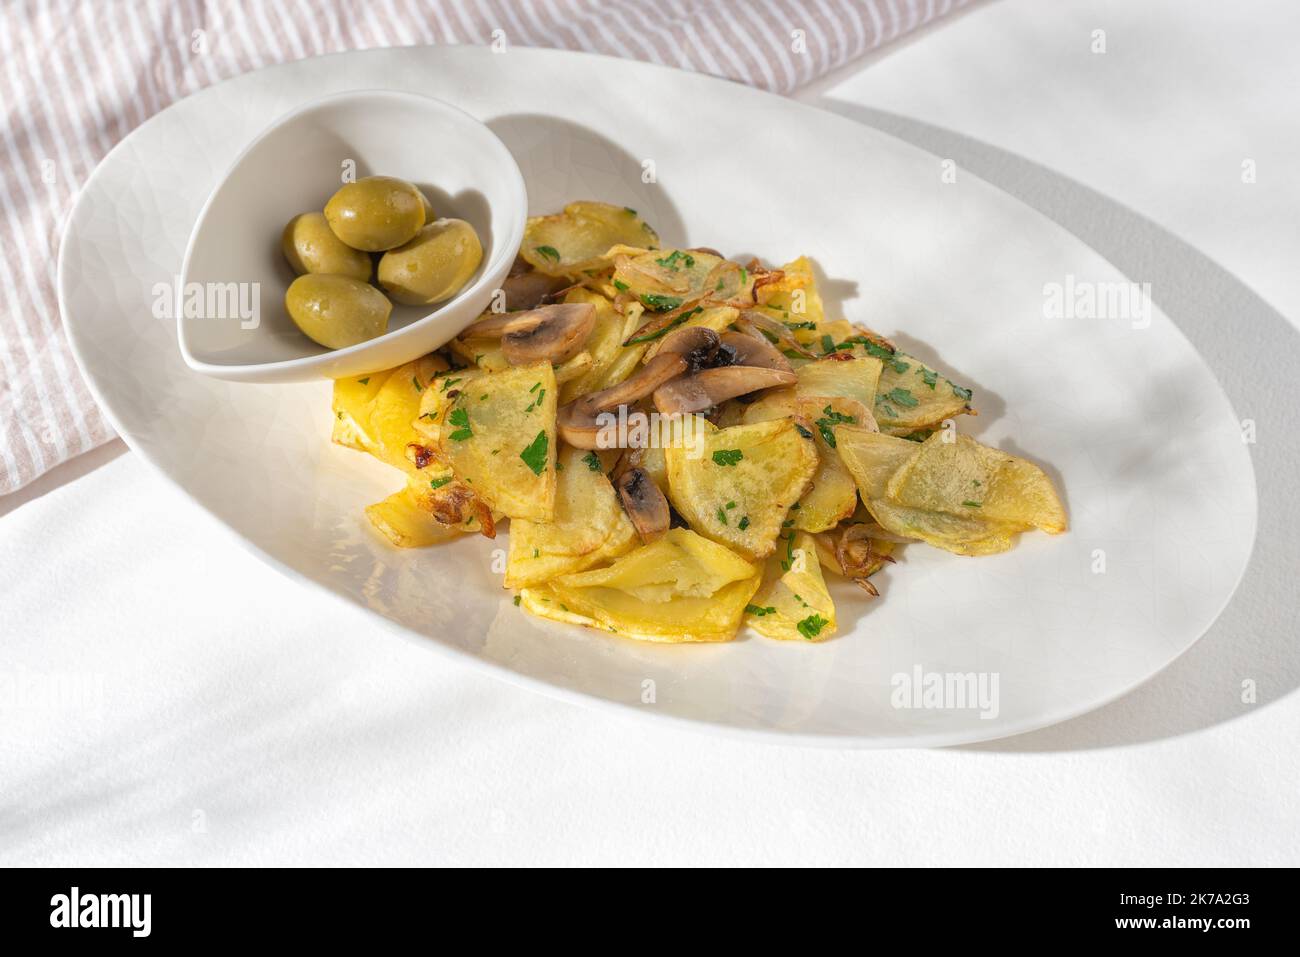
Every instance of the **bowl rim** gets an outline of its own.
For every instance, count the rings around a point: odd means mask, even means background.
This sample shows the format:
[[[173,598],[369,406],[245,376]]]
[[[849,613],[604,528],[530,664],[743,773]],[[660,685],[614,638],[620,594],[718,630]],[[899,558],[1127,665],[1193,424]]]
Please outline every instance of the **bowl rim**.
[[[251,374],[266,375],[282,372],[310,372],[362,354],[379,343],[390,343],[411,337],[450,307],[480,290],[502,264],[502,258],[512,263],[522,241],[527,218],[528,202],[525,181],[512,152],[485,122],[457,106],[435,97],[404,90],[365,87],[325,95],[302,104],[277,117],[243,147],[213,185],[197,215],[187,240],[173,303],[178,344],[184,363],[193,370],[207,375],[230,380],[242,379]],[[404,326],[360,343],[314,355],[260,362],[229,364],[207,362],[192,353],[186,334],[186,320],[180,305],[188,280],[196,241],[218,193],[243,162],[268,137],[293,120],[338,101],[370,97],[410,101],[478,127],[488,140],[507,160],[508,180],[503,188],[517,209],[517,215],[511,217],[511,231],[496,244],[493,256],[483,267],[478,279],[451,298],[438,304],[434,311]]]

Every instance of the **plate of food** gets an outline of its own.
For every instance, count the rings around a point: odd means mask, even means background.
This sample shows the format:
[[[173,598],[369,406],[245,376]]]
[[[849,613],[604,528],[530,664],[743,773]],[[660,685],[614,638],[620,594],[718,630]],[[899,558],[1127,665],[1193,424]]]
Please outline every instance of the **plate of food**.
[[[1239,420],[1208,367],[1146,291],[1054,223],[943,159],[840,117],[724,81],[634,62],[552,51],[456,47],[364,51],[276,66],[211,87],[150,119],[107,156],[80,194],[60,249],[59,288],[66,328],[91,389],[127,443],[270,565],[441,653],[533,690],[672,723],[806,743],[876,747],[948,745],[1000,737],[1061,721],[1117,698],[1164,668],[1208,630],[1237,587],[1255,538],[1256,487]],[[250,145],[279,119],[350,90],[431,96],[482,122],[514,159],[528,194],[517,232],[471,188],[428,197],[444,152],[448,176],[476,165],[454,160],[455,136],[404,157],[402,123],[381,137],[394,169],[362,162],[402,221],[379,237],[347,210],[359,194],[338,171],[371,143],[322,141],[320,163],[299,163],[253,204],[266,215],[222,217],[229,235],[278,259],[258,334],[275,337],[275,358],[377,351],[341,378],[288,383],[227,382],[185,362],[176,333],[196,225]],[[452,324],[432,306],[433,286],[413,277],[447,220],[478,225],[485,254],[471,264],[439,253],[438,301],[464,302],[491,258],[503,277]],[[391,331],[375,319],[391,299],[434,313]],[[348,284],[312,263],[319,249],[357,268]],[[441,320],[439,335],[397,349],[394,338]]]

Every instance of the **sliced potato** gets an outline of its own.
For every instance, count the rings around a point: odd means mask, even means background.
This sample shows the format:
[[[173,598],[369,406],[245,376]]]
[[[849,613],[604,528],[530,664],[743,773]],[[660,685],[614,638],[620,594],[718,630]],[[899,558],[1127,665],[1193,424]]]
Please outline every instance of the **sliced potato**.
[[[361,448],[388,464],[407,472],[416,471],[407,456],[407,445],[422,440],[413,424],[418,416],[424,391],[438,372],[446,368],[446,363],[441,357],[430,355],[383,373],[335,384],[336,408],[341,401],[349,408],[347,414],[353,425],[353,434]],[[359,404],[366,393],[377,381],[380,385],[366,404]]]
[[[423,503],[421,492],[413,485],[408,485],[384,500],[366,507],[365,512],[372,525],[394,545],[403,548],[420,548],[451,540],[465,533],[479,530],[476,524],[449,525],[438,521]]]
[[[392,374],[392,369],[363,376],[340,379],[333,382],[332,407],[336,417],[333,430],[332,439],[335,443],[363,451],[372,452],[378,445],[368,430],[370,411],[375,397],[384,384]]]
[[[873,411],[881,430],[894,435],[903,435],[939,426],[943,421],[972,411],[970,405],[971,391],[955,384],[909,355],[900,352],[884,360]]]
[[[556,582],[521,591],[521,607],[538,616],[569,623],[585,625],[632,639],[665,643],[725,642],[734,639],[741,623],[745,607],[759,585],[760,576],[756,573],[752,578],[728,584],[708,598],[681,598],[669,603],[647,603],[625,593],[605,588],[572,588]]]
[[[548,275],[576,277],[588,270],[602,268],[607,265],[606,255],[613,247],[624,245],[654,250],[660,244],[654,230],[632,209],[603,203],[584,201],[567,204],[562,213],[528,219],[520,250],[520,256],[539,271]]]
[[[618,632],[625,636],[657,641],[724,641],[734,637],[746,604],[760,584],[760,569],[725,548],[685,529],[672,529],[655,542],[633,550],[606,568],[561,576],[546,585],[524,590],[520,604],[532,613],[572,622],[576,615],[586,624]]]
[[[555,424],[557,389],[551,364],[543,362],[474,376],[458,387],[450,390],[439,422],[439,444],[457,478],[467,483],[487,505],[509,517],[547,523],[553,519],[555,494]]]
[[[704,252],[676,249],[661,249],[632,255],[622,254],[615,256],[613,283],[616,289],[636,298],[651,312],[666,312],[703,298],[716,286],[715,270],[723,261],[720,257]]]
[[[787,546],[769,558],[765,569],[763,583],[746,609],[746,623],[764,636],[784,640],[824,641],[836,632],[835,608],[826,586],[812,535],[791,530],[781,537]]]
[[[706,432],[695,447],[671,447],[665,450],[671,503],[697,533],[734,549],[753,561],[771,554],[789,508],[804,494],[817,469],[818,456],[811,432],[789,419],[779,419]]]
[[[858,426],[843,425],[836,428],[837,451],[853,477],[864,502],[885,498],[889,479],[918,450],[916,443]]]
[[[544,583],[562,575],[577,572],[616,558],[632,549],[638,540],[635,529],[627,517],[596,453],[566,447],[560,452],[554,515],[551,523],[537,523],[518,518],[511,522],[505,584],[507,588],[520,588]]]
[[[766,313],[790,327],[800,343],[809,343],[817,341],[824,331],[823,326],[825,319],[824,305],[817,286],[811,262],[805,255],[779,268],[782,275],[779,280],[760,286],[755,292],[755,297]]]
[[[867,509],[883,528],[894,534],[918,539],[933,546],[964,556],[986,555],[1005,551],[1012,547],[1015,535],[1022,527],[896,505],[885,499],[871,499],[866,502]]]
[[[581,373],[562,383],[559,403],[564,404],[580,396],[604,388],[603,378],[617,360],[622,350],[624,318],[615,308],[611,300],[600,294],[586,289],[575,289],[566,294],[564,301],[568,303],[589,303],[594,307],[596,314],[595,325],[584,347],[592,362]]]
[[[868,356],[856,356],[840,353],[833,358],[829,357],[802,365],[796,371],[798,382],[795,388],[797,397],[841,397],[855,400],[868,412],[872,409],[881,375],[882,365],[881,360]]]
[[[979,443],[967,436],[936,433],[919,446],[909,460],[894,473],[886,487],[890,501],[898,505],[961,516],[979,517],[983,521],[1038,528],[1055,535],[1065,531],[1067,524],[1065,511],[1049,478],[1039,467],[1025,460]]]

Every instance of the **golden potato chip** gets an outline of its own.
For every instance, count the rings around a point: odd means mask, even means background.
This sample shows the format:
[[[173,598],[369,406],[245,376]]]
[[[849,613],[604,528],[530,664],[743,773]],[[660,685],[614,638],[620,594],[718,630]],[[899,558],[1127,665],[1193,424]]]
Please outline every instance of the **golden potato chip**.
[[[781,266],[782,278],[776,282],[764,284],[756,290],[755,297],[766,313],[783,322],[794,332],[796,340],[802,343],[815,342],[824,331],[821,327],[825,320],[823,301],[818,290],[811,262],[805,255]]]
[[[510,527],[505,587],[518,588],[544,583],[560,575],[581,571],[615,558],[631,550],[637,542],[637,534],[624,510],[597,454],[564,446],[559,456],[554,516],[552,523],[537,523],[521,519],[513,520]]]
[[[363,376],[336,380],[333,385],[332,406],[335,416],[332,439],[335,443],[359,450],[374,453],[378,443],[368,431],[370,412],[376,395],[391,375],[392,369]]]
[[[439,444],[457,478],[467,483],[486,504],[509,517],[547,523],[553,519],[555,492],[555,451],[556,381],[550,363],[542,362],[497,372],[481,373],[447,389],[443,417],[439,422]]]
[[[841,397],[856,400],[869,414],[873,406],[883,364],[875,357],[844,355],[834,358],[828,357],[802,365],[796,371],[798,382],[795,388],[797,397]]]
[[[596,315],[594,328],[584,347],[591,357],[591,364],[578,375],[563,383],[560,392],[560,405],[565,404],[580,396],[585,395],[605,387],[605,377],[625,348],[622,344],[624,337],[624,317],[614,307],[612,302],[604,296],[586,289],[574,289],[565,295],[564,303],[589,303],[594,307]],[[640,358],[641,350],[637,350],[636,360]],[[634,361],[629,368],[636,367]]]
[[[888,480],[920,447],[915,443],[855,425],[840,425],[835,430],[837,451],[853,477],[864,502],[886,497]]]
[[[984,521],[1040,529],[1057,535],[1068,527],[1065,511],[1049,478],[1033,463],[979,443],[967,436],[936,433],[919,446],[914,454],[889,480],[886,493],[891,502],[908,507],[969,517],[977,516]]]
[[[884,529],[897,535],[914,538],[936,547],[961,555],[972,556],[991,554],[1008,550],[1014,544],[1014,535],[1021,530],[1020,526],[991,522],[981,519],[900,506],[882,498],[867,500],[866,505],[873,517]]]
[[[422,505],[420,492],[413,485],[408,485],[382,501],[366,507],[365,512],[372,525],[395,546],[405,548],[419,548],[451,540],[465,533],[479,530],[475,525],[450,525],[439,522],[429,510]]]
[[[836,630],[835,608],[824,581],[813,538],[809,534],[790,530],[781,536],[787,546],[768,559],[762,584],[755,596],[746,607],[745,623],[767,637],[784,640],[822,641],[832,636]]]
[[[651,312],[667,312],[703,298],[713,287],[710,283],[714,276],[714,270],[722,261],[719,257],[704,252],[676,249],[660,249],[632,255],[621,254],[614,257],[615,268],[612,282],[616,289],[636,298]]]
[[[724,641],[734,637],[746,604],[760,583],[760,569],[725,548],[685,529],[677,528],[656,541],[624,555],[607,568],[562,576],[541,587],[524,589],[520,604],[535,614],[572,622],[576,615],[582,622],[630,637],[656,641]]]
[[[354,388],[370,389],[377,380],[380,384],[368,403],[350,414],[359,443],[363,449],[388,464],[407,472],[416,471],[407,456],[407,446],[421,439],[414,426],[425,390],[439,370],[447,368],[445,361],[436,356],[428,356],[384,373],[344,381],[344,400],[354,404],[362,394]],[[335,383],[336,396],[341,386]]]
[[[789,509],[806,492],[819,463],[812,432],[786,418],[710,431],[698,437],[698,443],[665,449],[669,480],[669,497],[673,505],[697,533],[732,548],[751,560],[762,559],[773,552],[777,535]]]
[[[938,426],[947,419],[970,412],[971,390],[958,386],[911,356],[898,352],[882,359],[883,365],[873,410],[881,431],[896,435],[904,435]]]
[[[740,626],[745,606],[758,588],[760,576],[756,573],[752,578],[728,584],[708,598],[678,598],[671,602],[650,603],[614,589],[595,587],[568,587],[557,581],[521,591],[521,607],[537,616],[565,622],[584,625],[632,639],[665,643],[725,642],[734,638]]]
[[[608,266],[606,255],[613,247],[624,245],[655,250],[659,244],[655,231],[632,209],[598,202],[581,201],[568,204],[562,213],[528,219],[519,254],[537,270],[548,275],[575,277],[587,270]]]

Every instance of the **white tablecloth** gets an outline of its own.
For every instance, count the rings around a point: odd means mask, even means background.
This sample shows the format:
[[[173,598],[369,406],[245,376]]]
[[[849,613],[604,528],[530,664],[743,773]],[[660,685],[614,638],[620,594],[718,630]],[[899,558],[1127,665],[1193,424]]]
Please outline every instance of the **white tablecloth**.
[[[973,749],[877,753],[781,748],[678,732],[550,701],[463,670],[282,578],[250,556],[139,461],[110,447],[0,502],[0,654],[0,862],[9,864],[448,863],[1300,864],[1300,771],[1296,757],[1300,700],[1266,693],[1270,683],[1293,687],[1295,660],[1246,660],[1251,674],[1206,675],[1259,636],[1213,632],[1165,675],[1104,711],[1034,735]],[[1224,270],[1223,285],[1242,281],[1293,322],[1300,313],[1295,237],[1280,230],[1300,220],[1293,47],[1300,16],[1292,4],[1270,3],[1226,26],[1216,4],[1064,2],[1003,1],[984,5],[804,95],[940,149],[1024,197],[1104,241],[1110,202],[940,130],[881,114],[897,113],[1018,152],[1116,198],[1212,256]],[[1259,681],[1261,705],[1206,699],[1241,678]],[[1260,191],[1241,201],[1240,162],[1257,159]],[[1106,29],[1108,53],[1088,54],[1092,30]],[[1178,256],[1176,242],[1152,256]]]

